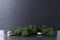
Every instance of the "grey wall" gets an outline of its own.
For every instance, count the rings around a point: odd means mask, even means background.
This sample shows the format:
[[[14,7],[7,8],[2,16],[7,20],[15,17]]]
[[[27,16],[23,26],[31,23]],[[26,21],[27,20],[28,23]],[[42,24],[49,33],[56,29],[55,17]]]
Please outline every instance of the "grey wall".
[[[59,0],[58,1],[56,0],[0,0],[0,29],[5,29],[3,30],[7,29],[11,29],[16,28],[16,27],[21,25],[22,26],[32,24],[41,24],[39,25],[43,24],[48,25],[53,25],[55,28],[55,25],[58,29],[59,28],[60,22],[60,4],[59,6],[60,2]]]

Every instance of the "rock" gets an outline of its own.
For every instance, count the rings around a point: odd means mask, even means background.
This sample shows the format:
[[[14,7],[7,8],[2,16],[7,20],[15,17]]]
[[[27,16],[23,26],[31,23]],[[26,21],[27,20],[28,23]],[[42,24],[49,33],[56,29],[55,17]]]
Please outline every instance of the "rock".
[[[41,35],[42,33],[41,32],[37,32],[37,35]]]
[[[8,37],[14,35],[15,35],[12,31],[8,31],[7,34]]]

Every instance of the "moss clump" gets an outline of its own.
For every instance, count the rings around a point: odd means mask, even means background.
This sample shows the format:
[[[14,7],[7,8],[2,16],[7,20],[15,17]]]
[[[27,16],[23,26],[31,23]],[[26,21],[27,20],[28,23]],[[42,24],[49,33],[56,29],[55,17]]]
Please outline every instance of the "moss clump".
[[[24,30],[21,35],[21,36],[25,36],[25,37],[29,36],[29,34],[28,30],[26,31]]]
[[[48,28],[48,30],[47,35],[50,36],[54,36],[55,34],[54,30],[52,29],[54,28]]]
[[[37,26],[35,25],[29,25],[28,27],[30,35],[33,35],[37,33]]]
[[[46,34],[49,36],[54,36],[55,32],[54,34],[54,31],[50,31]]]
[[[30,25],[28,26],[23,27],[25,28],[21,28],[19,27],[12,31],[15,35],[20,36],[24,36],[25,37],[33,35],[36,35],[38,33],[36,32],[41,32],[42,34],[43,35],[47,36],[45,35],[50,36],[54,36],[55,34],[54,30],[52,29],[54,28],[49,28],[45,25],[42,25],[41,29],[40,27],[39,29],[37,25]]]
[[[24,37],[29,36],[29,32],[27,27],[25,27],[22,32],[21,35],[22,36],[26,36]]]
[[[53,36],[54,36],[55,32],[54,32],[53,28],[49,28],[46,26],[42,26],[41,30],[42,34],[42,35]]]
[[[22,32],[22,28],[18,28],[14,30],[15,35],[20,36]]]
[[[29,31],[23,31],[21,35],[27,37],[29,35],[28,32]]]
[[[46,35],[48,31],[47,26],[46,25],[42,25],[41,31],[43,35]]]
[[[42,34],[45,35],[47,34],[48,30],[46,29],[42,29]]]

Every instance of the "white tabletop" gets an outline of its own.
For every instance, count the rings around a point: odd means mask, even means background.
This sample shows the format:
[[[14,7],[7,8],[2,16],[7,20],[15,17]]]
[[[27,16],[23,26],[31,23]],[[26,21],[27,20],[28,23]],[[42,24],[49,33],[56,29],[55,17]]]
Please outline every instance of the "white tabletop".
[[[0,30],[0,40],[4,40],[4,30]]]

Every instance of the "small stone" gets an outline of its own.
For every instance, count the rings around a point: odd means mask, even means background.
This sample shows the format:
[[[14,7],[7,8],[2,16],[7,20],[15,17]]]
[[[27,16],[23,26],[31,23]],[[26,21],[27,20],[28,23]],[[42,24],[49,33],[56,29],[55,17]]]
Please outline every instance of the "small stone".
[[[11,31],[8,31],[7,34],[8,37],[12,35],[13,35],[15,34]]]
[[[37,35],[41,35],[42,33],[41,32],[37,32]]]

